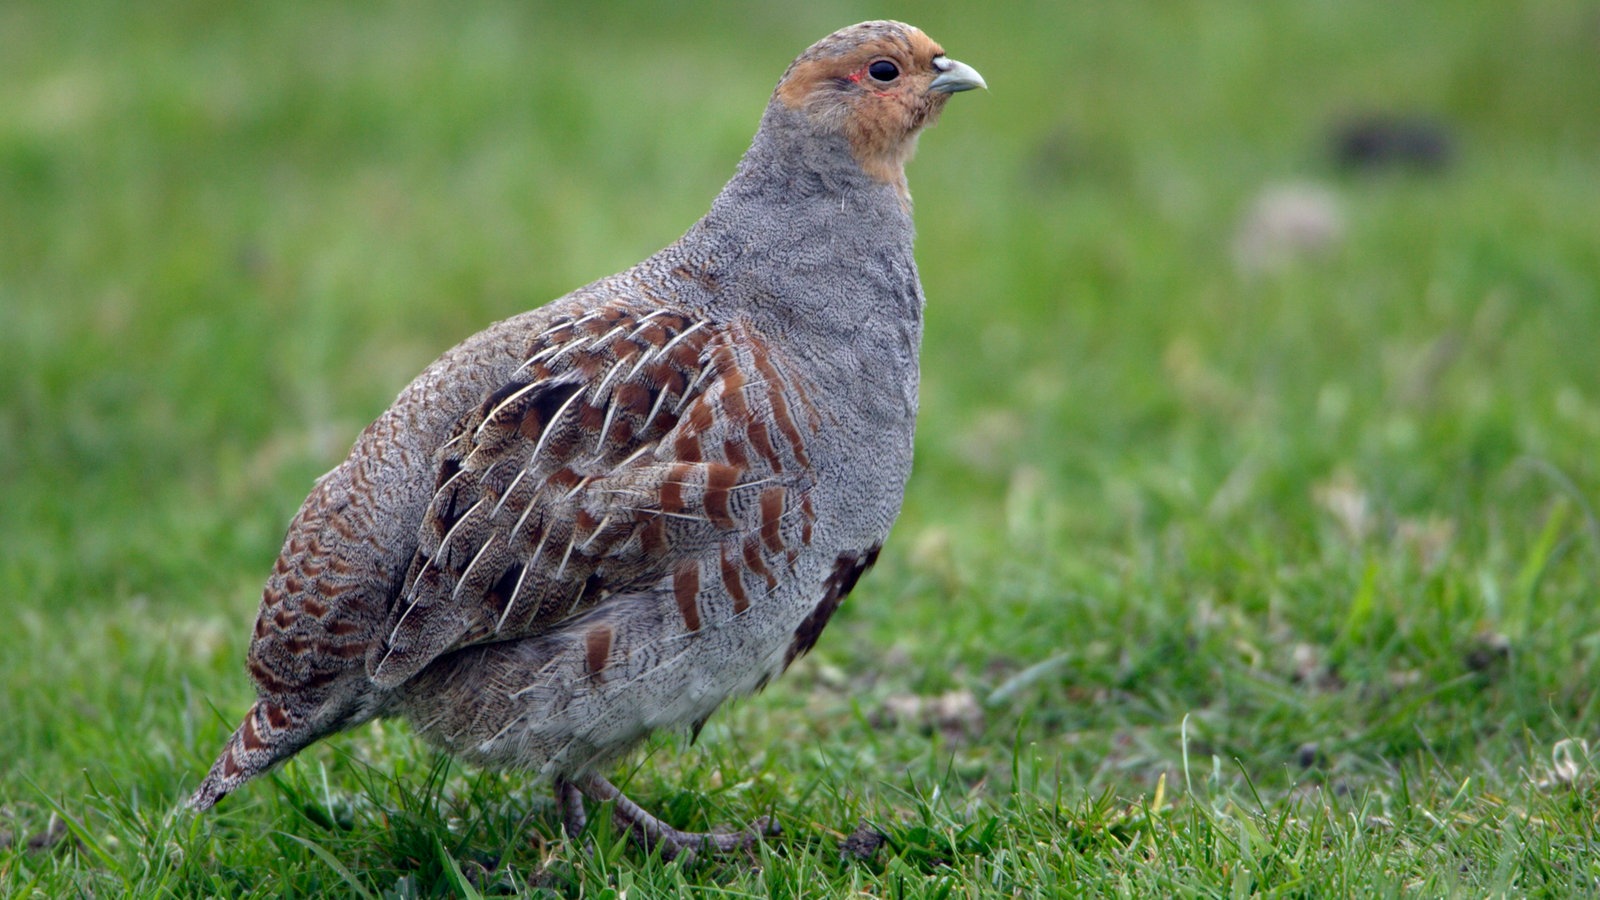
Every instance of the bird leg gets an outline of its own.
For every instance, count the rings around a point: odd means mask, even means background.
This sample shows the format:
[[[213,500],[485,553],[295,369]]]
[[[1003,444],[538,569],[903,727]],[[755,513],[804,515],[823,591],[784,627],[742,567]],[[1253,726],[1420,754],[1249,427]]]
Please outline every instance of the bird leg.
[[[569,839],[576,839],[580,836],[587,824],[587,818],[583,803],[583,795],[577,785],[564,779],[556,779],[554,787],[557,799],[562,815],[563,827]]]
[[[747,847],[767,836],[779,833],[776,823],[764,816],[743,831],[723,833],[681,831],[663,822],[639,806],[601,775],[590,772],[574,782],[563,782],[597,802],[610,802],[614,804],[613,821],[647,851],[659,847],[664,860],[683,857],[685,861],[692,861],[700,851],[724,853]]]

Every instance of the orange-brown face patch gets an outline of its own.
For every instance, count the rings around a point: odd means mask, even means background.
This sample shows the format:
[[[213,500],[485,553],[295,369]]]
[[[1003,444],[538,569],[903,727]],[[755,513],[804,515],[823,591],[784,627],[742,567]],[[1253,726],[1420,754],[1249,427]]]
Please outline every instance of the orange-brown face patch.
[[[874,179],[904,188],[903,166],[914,150],[917,132],[935,120],[949,94],[928,92],[928,87],[938,74],[932,60],[944,54],[941,47],[916,28],[898,23],[866,23],[833,35],[806,51],[790,68],[776,90],[777,99],[791,109],[804,110],[814,122],[845,136],[863,170]],[[876,81],[869,73],[869,67],[877,60],[893,61],[901,74],[888,83]]]

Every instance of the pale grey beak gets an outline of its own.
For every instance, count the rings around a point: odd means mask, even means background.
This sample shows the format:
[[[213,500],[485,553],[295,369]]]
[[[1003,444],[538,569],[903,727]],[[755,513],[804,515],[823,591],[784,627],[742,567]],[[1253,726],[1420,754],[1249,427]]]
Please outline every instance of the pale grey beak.
[[[953,93],[981,88],[986,89],[987,85],[981,75],[973,68],[963,63],[943,57],[936,57],[932,63],[941,72],[929,86],[929,92]]]

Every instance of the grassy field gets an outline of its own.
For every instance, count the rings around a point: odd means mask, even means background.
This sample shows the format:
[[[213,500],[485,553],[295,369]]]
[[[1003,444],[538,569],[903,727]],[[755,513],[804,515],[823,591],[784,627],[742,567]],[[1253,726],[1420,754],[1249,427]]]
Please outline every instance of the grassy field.
[[[612,5],[580,15],[558,5],[22,1],[0,6],[0,896],[664,896],[696,886],[715,896],[1594,894],[1600,877],[1600,10],[1589,0],[815,4]],[[749,856],[684,867],[651,859],[599,828],[593,857],[564,841],[543,785],[450,765],[386,722],[323,743],[201,818],[177,810],[252,697],[241,663],[261,584],[303,493],[417,370],[460,337],[644,257],[699,217],[743,150],[773,83],[794,53],[837,26],[883,14],[911,19],[988,78],[991,92],[958,96],[911,168],[928,323],[917,470],[894,538],[812,655],[761,696],[724,709],[694,745],[666,735],[615,776],[676,824],[698,828],[774,812],[786,833]],[[1446,164],[1350,172],[1330,160],[1330,130],[1366,113],[1423,117],[1450,135]],[[1326,231],[1267,263],[1240,257],[1240,225],[1264,190],[1314,184]],[[839,842],[859,829],[887,838],[867,859],[841,859]]]

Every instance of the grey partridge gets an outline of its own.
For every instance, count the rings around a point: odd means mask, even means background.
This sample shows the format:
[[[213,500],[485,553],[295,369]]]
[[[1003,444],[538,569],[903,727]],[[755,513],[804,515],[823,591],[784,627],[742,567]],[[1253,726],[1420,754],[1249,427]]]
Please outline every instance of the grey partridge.
[[[247,662],[259,696],[188,803],[198,811],[320,738],[380,716],[402,716],[426,739],[474,765],[535,771],[553,780],[571,830],[584,823],[583,797],[615,803],[614,820],[665,855],[742,846],[755,835],[680,833],[633,804],[598,771],[660,727],[699,727],[724,700],[756,691],[811,648],[840,602],[874,560],[899,511],[911,466],[923,297],[913,257],[913,226],[904,170],[922,128],[934,122],[952,93],[984,87],[983,79],[911,25],[876,20],[837,31],[800,54],[779,81],[748,151],[706,215],[677,241],[636,266],[474,335],[432,363],[357,440],[347,460],[320,479],[293,520],[262,599]]]

